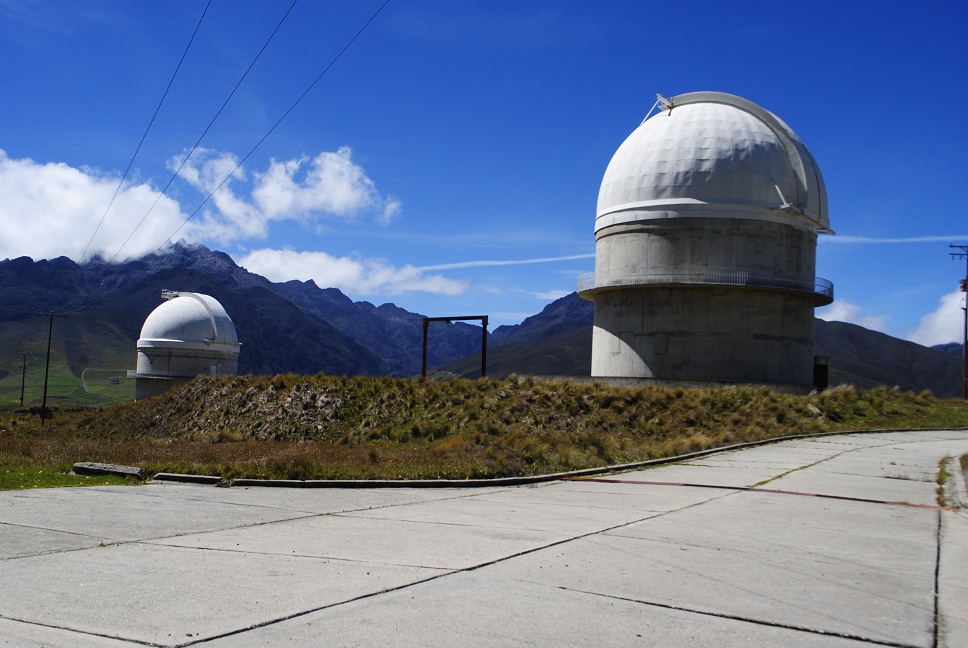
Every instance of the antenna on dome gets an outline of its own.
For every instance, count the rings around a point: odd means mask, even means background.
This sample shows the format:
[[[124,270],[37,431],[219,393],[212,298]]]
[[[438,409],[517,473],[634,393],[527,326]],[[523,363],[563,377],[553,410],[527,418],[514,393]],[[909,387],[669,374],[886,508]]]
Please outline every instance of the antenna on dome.
[[[649,119],[657,107],[661,105],[660,111],[670,111],[673,106],[672,101],[657,93],[656,95],[657,99],[644,118],[641,123],[643,123]]]

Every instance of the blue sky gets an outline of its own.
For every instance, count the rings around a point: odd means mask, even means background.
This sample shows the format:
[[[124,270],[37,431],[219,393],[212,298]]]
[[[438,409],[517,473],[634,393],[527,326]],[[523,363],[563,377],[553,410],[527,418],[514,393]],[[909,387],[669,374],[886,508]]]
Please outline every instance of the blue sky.
[[[594,217],[599,184],[612,153],[650,110],[656,96],[711,89],[741,95],[776,113],[800,135],[817,160],[826,179],[834,237],[821,237],[817,275],[834,281],[838,301],[817,313],[929,344],[961,340],[961,297],[956,288],[966,266],[949,258],[948,243],[968,244],[968,216],[962,198],[968,175],[965,74],[968,7],[962,2],[629,2],[393,0],[202,209],[202,199],[249,153],[381,5],[383,0],[299,1],[164,196],[159,195],[291,5],[291,0],[213,0],[113,206],[106,210],[208,0],[0,1],[0,258],[100,255],[125,260],[157,249],[173,236],[229,252],[242,265],[273,280],[308,279],[377,304],[388,302],[428,315],[489,314],[493,326],[517,322],[575,288],[578,275],[594,269]]]

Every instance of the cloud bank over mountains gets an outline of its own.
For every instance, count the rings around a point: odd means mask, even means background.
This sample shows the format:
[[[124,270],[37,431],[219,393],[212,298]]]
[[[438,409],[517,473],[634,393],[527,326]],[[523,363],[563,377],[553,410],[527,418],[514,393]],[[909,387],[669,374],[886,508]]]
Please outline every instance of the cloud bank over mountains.
[[[310,231],[325,227],[327,221],[351,222],[366,219],[383,226],[391,225],[403,212],[400,200],[382,194],[360,165],[353,162],[351,148],[343,147],[336,151],[288,160],[271,160],[267,169],[248,171],[233,153],[199,149],[186,161],[183,156],[172,157],[167,166],[194,190],[190,198],[183,197],[185,186],[179,186],[181,203],[148,181],[125,182],[111,205],[111,197],[118,188],[119,176],[88,168],[75,168],[63,163],[13,159],[0,149],[0,215],[5,227],[0,239],[0,259],[27,256],[37,259],[66,256],[80,262],[94,256],[120,262],[152,253],[179,238],[203,244],[249,248],[269,238],[273,225],[289,220]],[[243,255],[239,261],[253,271],[277,281],[314,279],[321,285],[363,295],[382,294],[393,295],[416,291],[450,295],[461,293],[467,284],[410,266],[396,267],[381,259],[334,257],[322,251],[301,252],[264,247]],[[194,207],[211,194],[211,199],[199,208]]]

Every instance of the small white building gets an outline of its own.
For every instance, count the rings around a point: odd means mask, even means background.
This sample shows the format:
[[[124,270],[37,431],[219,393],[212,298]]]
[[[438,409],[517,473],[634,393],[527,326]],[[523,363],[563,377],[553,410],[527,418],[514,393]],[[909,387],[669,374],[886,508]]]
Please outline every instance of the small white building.
[[[137,345],[137,368],[133,375],[136,380],[136,401],[159,395],[178,385],[186,383],[198,375],[233,375],[237,372],[240,346],[234,324],[220,303],[209,295],[187,292],[162,291],[165,301],[151,312],[145,321]]]

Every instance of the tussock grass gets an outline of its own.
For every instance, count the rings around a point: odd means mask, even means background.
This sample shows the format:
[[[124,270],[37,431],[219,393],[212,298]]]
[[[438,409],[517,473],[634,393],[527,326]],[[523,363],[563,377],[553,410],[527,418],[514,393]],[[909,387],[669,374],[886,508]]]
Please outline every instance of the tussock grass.
[[[738,443],[804,433],[883,427],[968,427],[968,406],[959,401],[939,401],[927,393],[915,394],[882,389],[861,392],[845,386],[808,396],[781,395],[764,388],[721,388],[609,387],[598,384],[537,382],[530,379],[426,381],[381,378],[279,375],[274,377],[202,377],[157,399],[102,408],[61,411],[41,429],[37,418],[19,410],[0,413],[0,465],[28,461],[66,472],[75,461],[97,461],[139,466],[146,470],[219,475],[226,479],[242,477],[303,479],[466,478],[509,476],[557,472],[665,457]]]

